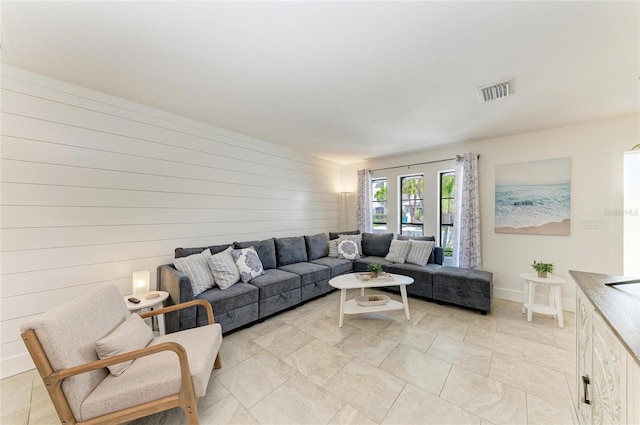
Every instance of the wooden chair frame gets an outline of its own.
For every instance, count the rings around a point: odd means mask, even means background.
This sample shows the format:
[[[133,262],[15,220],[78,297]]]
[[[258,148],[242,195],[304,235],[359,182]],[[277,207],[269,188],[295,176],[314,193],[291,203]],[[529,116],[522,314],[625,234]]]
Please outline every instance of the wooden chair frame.
[[[167,342],[108,358],[56,371],[52,367],[46,355],[34,330],[25,331],[21,336],[41,376],[62,424],[69,425],[121,424],[162,411],[177,407],[181,407],[185,414],[188,425],[199,425],[197,402],[194,393],[191,375],[186,351],[180,344],[173,342]],[[163,351],[174,351],[178,357],[181,373],[181,387],[179,393],[166,397],[90,419],[86,421],[78,422],[72,412],[62,388],[62,382],[67,378],[122,362],[158,353]],[[197,305],[203,306],[207,310],[208,324],[215,323],[211,304],[199,299],[139,314],[144,318],[166,313]],[[222,366],[219,352],[213,365],[216,369]]]

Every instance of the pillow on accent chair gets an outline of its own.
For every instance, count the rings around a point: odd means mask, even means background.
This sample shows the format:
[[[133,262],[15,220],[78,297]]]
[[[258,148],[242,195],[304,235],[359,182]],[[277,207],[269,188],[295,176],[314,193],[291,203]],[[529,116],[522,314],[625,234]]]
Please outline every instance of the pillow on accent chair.
[[[386,260],[396,262],[394,263],[404,264],[406,260],[412,245],[412,241],[406,241],[394,240],[390,242],[390,247],[388,253],[385,258]]]
[[[222,252],[212,255],[208,260],[208,266],[214,278],[215,284],[223,290],[228,288],[239,281],[240,281],[240,274],[239,269],[232,255],[233,248],[230,246]]]
[[[409,252],[406,259],[407,263],[423,266],[427,264],[432,253],[435,245],[435,241],[410,241],[411,245]]]
[[[136,350],[146,347],[153,338],[153,333],[151,329],[138,314],[134,313],[126,320],[122,323],[110,334],[104,338],[96,342],[96,351],[99,358],[104,359]],[[119,376],[133,363],[133,359],[123,362],[108,366],[110,373],[115,376]]]
[[[338,254],[338,258],[342,259],[353,260],[359,259],[360,257],[358,248],[355,242],[350,240],[341,240],[337,247]]]
[[[240,249],[235,249],[232,251],[232,255],[239,270],[240,278],[243,283],[247,283],[252,279],[261,275],[265,274],[260,258],[256,250],[252,247]]]
[[[173,264],[177,269],[189,277],[193,291],[194,297],[214,286],[214,279],[208,265],[208,258],[211,257],[211,253],[209,249],[207,249],[198,254],[193,254],[186,257],[178,258],[174,259]]]

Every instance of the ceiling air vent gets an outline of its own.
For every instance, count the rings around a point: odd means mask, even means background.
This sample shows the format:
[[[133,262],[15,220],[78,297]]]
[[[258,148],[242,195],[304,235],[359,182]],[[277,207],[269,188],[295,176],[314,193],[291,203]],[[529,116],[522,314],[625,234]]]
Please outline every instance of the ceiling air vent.
[[[514,85],[513,83],[513,79],[507,80],[494,84],[481,87],[477,89],[478,96],[480,103],[485,103],[502,98],[506,97],[514,93],[513,89]]]

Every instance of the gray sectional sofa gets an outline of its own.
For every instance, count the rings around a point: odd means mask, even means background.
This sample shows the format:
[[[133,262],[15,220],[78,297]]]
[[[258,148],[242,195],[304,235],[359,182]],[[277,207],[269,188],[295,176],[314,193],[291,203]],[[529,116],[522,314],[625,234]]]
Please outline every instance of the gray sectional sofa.
[[[234,330],[333,291],[328,282],[331,278],[346,273],[366,271],[368,263],[380,263],[385,271],[409,276],[414,279],[414,284],[407,286],[407,294],[445,303],[451,303],[480,310],[484,314],[491,309],[492,291],[492,273],[482,271],[443,267],[443,249],[436,246],[426,266],[394,263],[385,259],[393,238],[393,233],[383,234],[363,233],[361,242],[362,258],[353,261],[329,256],[328,241],[344,234],[360,234],[356,231],[306,236],[277,238],[195,248],[176,248],[175,258],[185,257],[209,249],[212,254],[217,254],[232,246],[236,249],[254,246],[266,273],[245,283],[239,282],[224,290],[215,286],[194,297],[191,283],[188,277],[170,264],[158,266],[159,289],[169,292],[169,305],[185,302],[196,298],[205,300],[212,304],[216,322],[221,324],[224,333]],[[173,332],[207,324],[204,308],[194,307],[165,315],[166,332]],[[388,290],[397,291],[397,287],[390,286]]]

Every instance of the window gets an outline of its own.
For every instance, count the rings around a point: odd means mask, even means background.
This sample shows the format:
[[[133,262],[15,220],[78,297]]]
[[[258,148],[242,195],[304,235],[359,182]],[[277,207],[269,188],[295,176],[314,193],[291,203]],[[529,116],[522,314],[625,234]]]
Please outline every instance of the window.
[[[452,239],[453,233],[453,226],[455,202],[454,196],[455,190],[455,175],[454,171],[440,172],[440,246],[444,248],[444,253],[445,257],[452,257],[453,255]]]
[[[400,234],[410,236],[423,236],[424,210],[423,200],[424,184],[424,180],[422,175],[409,176],[401,177],[400,182],[401,191],[402,195],[400,209]]]
[[[372,203],[373,233],[387,233],[387,182],[386,178],[372,179],[372,192],[373,196]]]

